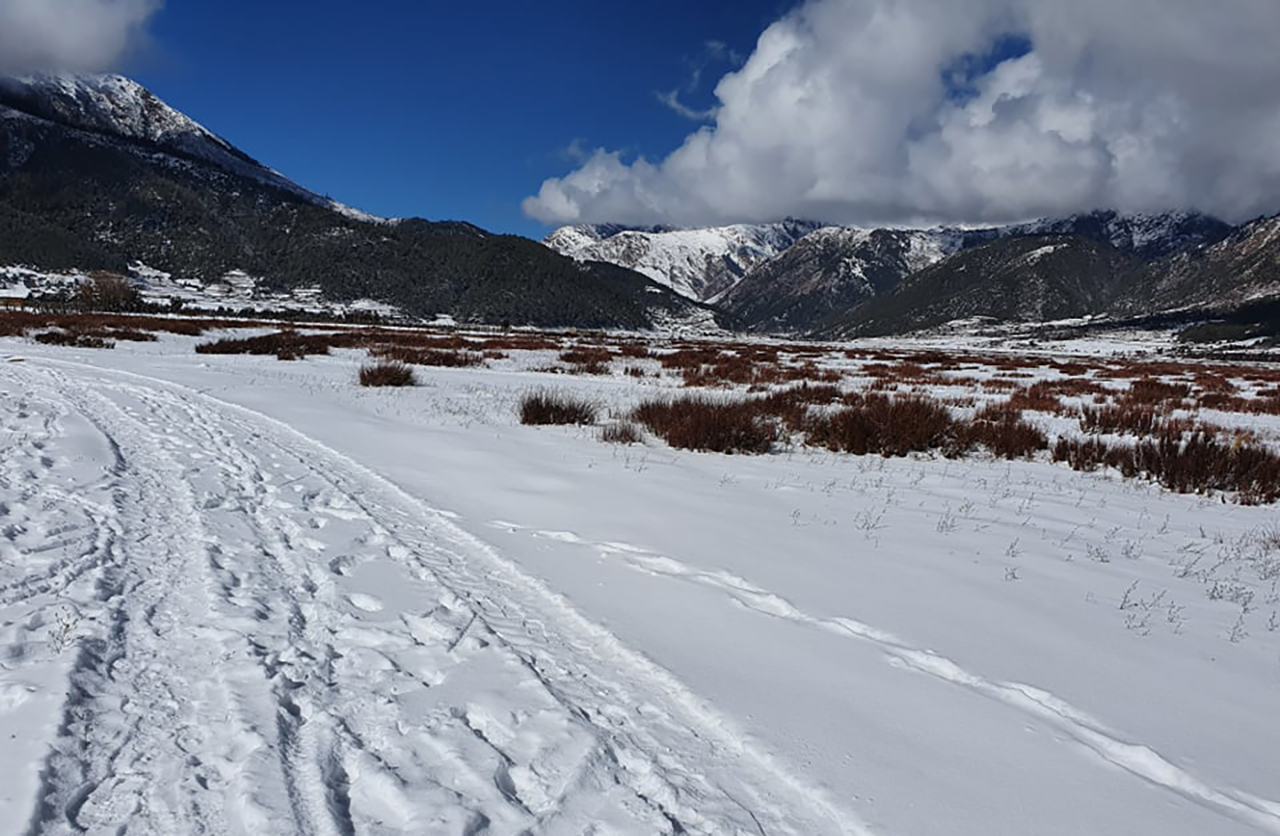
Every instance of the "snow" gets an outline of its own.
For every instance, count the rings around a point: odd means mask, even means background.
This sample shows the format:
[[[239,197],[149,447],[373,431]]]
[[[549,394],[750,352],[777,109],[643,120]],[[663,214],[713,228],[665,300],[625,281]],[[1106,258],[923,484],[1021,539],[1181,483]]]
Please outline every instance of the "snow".
[[[1249,508],[1041,462],[856,458],[796,450],[755,459],[675,452],[659,444],[606,447],[587,429],[531,429],[515,423],[516,402],[532,386],[559,385],[620,411],[663,384],[618,377],[570,378],[537,372],[553,354],[512,357],[488,369],[418,369],[421,386],[392,392],[353,386],[361,356],[346,350],[300,362],[193,355],[189,338],[167,337],[102,353],[0,340],[0,382],[0,531],[0,832],[220,833],[857,834],[861,835],[1155,833],[1171,836],[1280,833],[1280,632],[1270,627],[1280,569],[1274,508]]]
[[[544,241],[549,248],[580,261],[604,261],[633,269],[691,299],[705,301],[724,293],[752,268],[779,255],[805,234],[819,228],[819,224],[793,221],[773,224],[741,225],[695,229],[636,230],[613,226],[595,227],[587,225],[563,227],[552,232]]]

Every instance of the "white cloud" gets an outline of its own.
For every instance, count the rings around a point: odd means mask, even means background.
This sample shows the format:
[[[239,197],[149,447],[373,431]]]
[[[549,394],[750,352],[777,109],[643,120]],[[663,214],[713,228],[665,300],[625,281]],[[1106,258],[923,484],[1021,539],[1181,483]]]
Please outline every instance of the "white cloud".
[[[163,0],[0,0],[0,71],[15,72],[42,70],[92,71],[110,69],[144,38],[146,23],[163,4]]]
[[[855,223],[896,223],[1001,221],[1106,207],[1134,210],[1196,208],[1236,219],[1280,210],[1280,6],[1272,0],[984,0],[810,0],[765,30],[745,65],[719,80],[713,123],[693,133],[663,161],[627,160],[601,148],[565,177],[549,179],[523,206],[529,215],[549,223],[593,221],[692,224],[774,219],[788,215]],[[958,96],[945,79],[966,57],[985,55],[1009,35],[1025,36],[1034,47],[1028,55],[1015,55],[969,83],[968,95]]]

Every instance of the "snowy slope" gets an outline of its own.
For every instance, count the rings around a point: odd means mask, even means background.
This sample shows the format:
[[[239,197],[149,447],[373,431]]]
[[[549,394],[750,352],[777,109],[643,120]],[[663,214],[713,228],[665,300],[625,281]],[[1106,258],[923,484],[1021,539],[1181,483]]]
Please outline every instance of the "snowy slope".
[[[819,228],[820,224],[802,221],[785,221],[771,224],[743,225],[683,230],[662,228],[629,229],[615,225],[586,225],[563,227],[552,232],[543,242],[556,251],[579,260],[603,261],[634,269],[692,299],[705,302],[732,287],[753,267],[782,253],[807,233]]]

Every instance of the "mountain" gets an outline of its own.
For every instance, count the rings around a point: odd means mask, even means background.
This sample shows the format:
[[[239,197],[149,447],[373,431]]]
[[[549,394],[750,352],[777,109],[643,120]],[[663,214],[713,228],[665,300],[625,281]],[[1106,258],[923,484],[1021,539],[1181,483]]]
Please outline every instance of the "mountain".
[[[639,274],[617,266],[569,259],[525,238],[490,234],[466,222],[386,221],[350,209],[287,180],[129,80],[118,76],[46,75],[0,81],[0,267],[18,265],[51,271],[101,269],[149,275],[163,272],[187,283],[215,285],[234,274],[265,295],[307,287],[335,300],[376,299],[416,316],[452,315],[463,320],[594,327],[647,327],[658,319],[706,316],[706,311]]]
[[[1214,217],[1195,212],[1180,211],[1154,214],[1122,214],[1112,210],[1101,210],[1058,219],[1049,219],[970,233],[970,243],[1002,237],[1021,237],[1054,235],[1083,237],[1145,260],[1155,260],[1187,250],[1216,243],[1233,234],[1232,226]]]
[[[781,254],[806,235],[823,226],[815,222],[788,220],[777,223],[727,226],[698,229],[678,229],[666,227],[634,228],[611,224],[567,226],[553,231],[543,242],[561,254],[580,260],[609,262],[635,270],[689,298],[700,301],[711,301],[738,283],[753,267]]]
[[[814,324],[815,333],[830,338],[889,335],[934,327],[955,320],[980,317],[1017,322],[1038,322],[1079,317],[1104,311],[1123,279],[1143,264],[1138,256],[1084,236],[1053,236],[1003,237],[958,253],[906,278],[899,286],[855,308]]]
[[[717,302],[752,330],[763,332],[804,332],[816,323],[848,310],[896,287],[902,280],[965,247],[965,232],[944,229],[923,231],[827,227],[811,233],[778,256],[751,269],[743,280],[722,296]]]
[[[1152,311],[1167,311],[1191,309],[1229,309],[1261,299],[1280,298],[1280,215],[1245,224],[1224,239],[1210,246],[1184,251],[1150,265],[1138,272],[1111,306],[1116,315],[1143,315]]]
[[[1073,237],[1112,249],[1127,259],[1149,262],[1212,245],[1231,235],[1232,227],[1218,219],[1191,212],[1127,215],[1111,211],[1098,211],[1061,218],[990,228],[877,229],[822,227],[802,223],[675,230],[658,227],[640,230],[614,225],[563,227],[546,239],[551,248],[576,257],[588,257],[631,267],[694,298],[710,299],[730,313],[746,328],[755,332],[803,334],[836,321],[851,310],[895,289],[904,279],[968,249],[1004,241],[1047,237]],[[1024,312],[1037,308],[1037,298],[1018,299]],[[1011,263],[1016,263],[1024,248],[1009,249]],[[995,310],[983,315],[999,316]]]

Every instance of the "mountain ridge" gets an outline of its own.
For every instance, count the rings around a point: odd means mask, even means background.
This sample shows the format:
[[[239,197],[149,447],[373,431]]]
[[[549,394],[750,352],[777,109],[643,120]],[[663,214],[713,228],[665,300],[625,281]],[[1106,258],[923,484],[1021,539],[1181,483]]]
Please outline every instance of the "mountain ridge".
[[[0,84],[0,265],[126,272],[136,264],[196,283],[217,283],[237,271],[251,277],[264,295],[310,286],[334,301],[369,299],[393,305],[412,316],[533,325],[642,328],[683,315],[705,320],[707,312],[635,272],[609,264],[573,261],[523,237],[492,234],[466,222],[377,219],[309,191],[266,167],[122,76],[56,76],[9,78]]]

